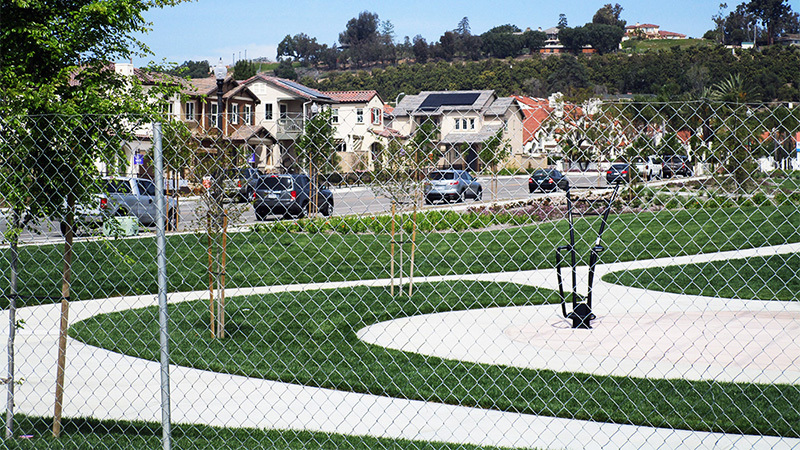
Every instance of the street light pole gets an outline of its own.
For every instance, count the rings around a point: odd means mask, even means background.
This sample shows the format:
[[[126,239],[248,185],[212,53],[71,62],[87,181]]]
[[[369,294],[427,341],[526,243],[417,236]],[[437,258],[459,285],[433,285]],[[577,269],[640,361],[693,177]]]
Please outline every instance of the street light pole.
[[[213,226],[215,230],[222,231],[216,233],[217,240],[221,239],[221,243],[217,241],[217,248],[215,278],[217,288],[216,305],[216,312],[214,316],[215,337],[224,339],[224,311],[225,293],[224,289],[225,279],[225,250],[226,238],[225,234],[227,225],[226,214],[223,208],[224,195],[223,190],[225,171],[225,153],[223,132],[225,128],[223,122],[223,85],[228,72],[221,57],[219,63],[215,66],[214,71],[217,87],[217,126],[219,130],[218,149],[218,165],[214,178],[213,207],[215,216]]]

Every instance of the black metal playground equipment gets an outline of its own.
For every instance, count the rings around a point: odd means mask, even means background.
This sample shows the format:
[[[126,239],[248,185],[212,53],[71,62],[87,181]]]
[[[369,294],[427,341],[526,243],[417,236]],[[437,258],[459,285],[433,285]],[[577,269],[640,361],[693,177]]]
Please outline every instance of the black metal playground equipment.
[[[558,284],[563,316],[568,319],[572,319],[572,328],[580,328],[587,329],[591,328],[591,321],[597,317],[592,312],[592,290],[595,267],[599,259],[599,253],[605,249],[600,245],[602,235],[605,229],[609,213],[621,183],[617,181],[610,199],[609,199],[602,217],[600,228],[593,247],[591,248],[588,279],[588,289],[585,302],[579,300],[577,289],[577,274],[575,242],[575,233],[573,223],[572,203],[569,185],[566,189],[567,209],[569,228],[569,245],[560,246],[556,248],[556,263]],[[571,259],[572,301],[572,311],[567,313],[566,298],[564,293],[561,269],[562,257],[561,251],[569,251]]]

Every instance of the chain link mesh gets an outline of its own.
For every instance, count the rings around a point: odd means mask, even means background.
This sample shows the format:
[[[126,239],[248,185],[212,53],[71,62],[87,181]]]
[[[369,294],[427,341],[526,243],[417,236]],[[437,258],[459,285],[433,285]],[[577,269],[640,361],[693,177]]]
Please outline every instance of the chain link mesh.
[[[716,102],[567,102],[562,99],[497,98],[489,91],[408,95],[393,110],[368,99],[313,103],[301,100],[248,103],[233,94],[222,111],[202,102],[162,123],[169,319],[171,444],[174,448],[555,448],[800,447],[800,301],[800,108],[784,104],[743,104]],[[162,444],[155,222],[157,218],[152,124],[142,119],[89,116],[0,117],[0,226],[3,232],[2,304],[9,317],[0,330],[9,340],[1,355],[8,395],[5,445],[21,448],[153,448]],[[65,345],[59,350],[60,321],[68,323]]]

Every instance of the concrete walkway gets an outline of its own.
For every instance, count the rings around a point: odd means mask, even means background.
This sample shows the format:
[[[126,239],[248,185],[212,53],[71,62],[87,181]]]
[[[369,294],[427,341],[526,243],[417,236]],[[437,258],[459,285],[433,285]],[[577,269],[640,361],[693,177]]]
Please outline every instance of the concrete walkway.
[[[795,335],[800,323],[800,305],[795,302],[771,302],[705,298],[638,290],[604,283],[598,278],[609,271],[799,252],[800,243],[749,250],[598,266],[595,311],[599,317],[593,330],[573,330],[565,326],[559,309],[552,306],[492,309],[421,316],[376,324],[358,332],[362,339],[389,347],[469,361],[606,374],[649,377],[792,383],[800,383],[800,350],[782,335]],[[321,389],[171,366],[172,419],[177,423],[197,423],[217,426],[298,429],[347,434],[527,448],[800,448],[800,439],[719,434],[601,423],[511,413]],[[69,339],[64,415],[117,420],[160,421],[159,364],[90,346]],[[52,415],[59,305],[43,305],[19,309],[18,318],[26,322],[17,339],[17,375],[25,380],[17,389],[17,412],[34,415]],[[155,295],[75,302],[71,305],[70,324],[95,315],[158,304]],[[416,282],[462,279],[507,281],[555,289],[554,270],[423,278]],[[234,289],[226,290],[226,297],[293,290],[329,289],[359,285],[388,285],[388,280]],[[207,291],[170,294],[170,303],[207,298]],[[580,269],[579,280],[585,279],[585,268]],[[5,322],[0,333],[8,334]],[[7,360],[4,347],[0,359]]]

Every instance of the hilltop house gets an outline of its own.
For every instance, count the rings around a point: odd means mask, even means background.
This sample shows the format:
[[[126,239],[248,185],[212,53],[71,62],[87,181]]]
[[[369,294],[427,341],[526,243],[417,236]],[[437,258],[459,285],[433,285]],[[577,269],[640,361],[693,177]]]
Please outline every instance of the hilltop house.
[[[661,30],[659,25],[651,24],[643,24],[638,23],[625,27],[625,35],[623,36],[623,40],[633,39],[637,38],[642,39],[686,39],[687,35],[683,34]]]

